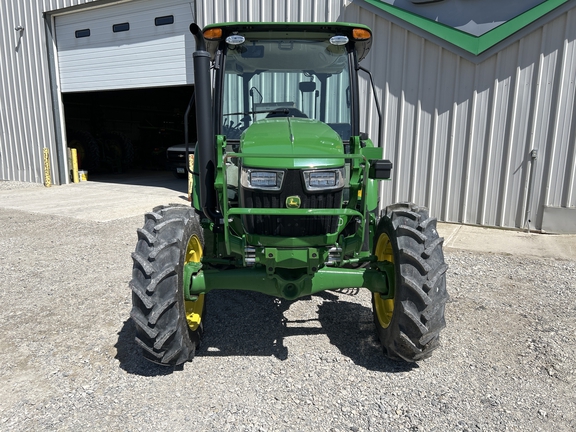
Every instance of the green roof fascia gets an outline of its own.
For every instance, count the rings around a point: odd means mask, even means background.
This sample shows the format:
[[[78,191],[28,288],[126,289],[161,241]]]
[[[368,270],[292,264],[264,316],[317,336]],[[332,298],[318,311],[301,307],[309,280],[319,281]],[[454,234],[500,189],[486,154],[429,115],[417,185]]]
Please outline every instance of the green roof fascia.
[[[478,55],[500,42],[509,37],[518,31],[570,0],[547,0],[512,19],[491,30],[480,36],[475,36],[451,27],[420,16],[383,2],[378,0],[363,0],[366,2],[392,15],[417,27],[456,46],[473,54]]]

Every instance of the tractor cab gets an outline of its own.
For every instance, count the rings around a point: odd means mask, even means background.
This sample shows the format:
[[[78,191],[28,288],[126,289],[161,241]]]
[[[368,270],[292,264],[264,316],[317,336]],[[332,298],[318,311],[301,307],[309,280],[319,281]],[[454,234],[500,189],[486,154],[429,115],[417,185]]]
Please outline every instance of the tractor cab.
[[[286,118],[308,120],[303,123],[321,122],[327,125],[345,142],[353,135],[358,135],[358,102],[356,71],[358,62],[368,53],[371,41],[371,33],[368,28],[330,23],[306,25],[260,23],[247,25],[210,26],[203,32],[216,69],[216,99],[221,107],[216,113],[217,132],[234,141],[253,124],[265,120]]]

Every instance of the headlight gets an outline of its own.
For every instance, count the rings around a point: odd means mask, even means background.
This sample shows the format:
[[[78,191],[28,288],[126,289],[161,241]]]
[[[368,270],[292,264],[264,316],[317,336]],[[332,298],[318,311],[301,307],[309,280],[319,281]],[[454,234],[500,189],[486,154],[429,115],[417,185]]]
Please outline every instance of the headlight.
[[[276,191],[281,189],[284,175],[284,171],[275,171],[243,168],[241,176],[241,185],[246,188],[253,189],[259,189]]]
[[[339,189],[343,187],[345,182],[345,171],[343,167],[339,169],[323,170],[317,170],[303,171],[305,186],[308,191],[314,191],[334,189]]]

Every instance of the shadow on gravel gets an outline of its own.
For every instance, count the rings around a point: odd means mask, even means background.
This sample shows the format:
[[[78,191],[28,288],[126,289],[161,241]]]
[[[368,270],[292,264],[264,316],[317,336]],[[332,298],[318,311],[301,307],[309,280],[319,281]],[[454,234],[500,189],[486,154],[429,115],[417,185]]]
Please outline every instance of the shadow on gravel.
[[[338,296],[327,291],[318,294],[326,300],[319,306],[318,315],[322,328],[332,344],[345,356],[349,358],[357,365],[373,371],[393,373],[409,371],[419,367],[414,363],[409,363],[391,360],[384,356],[383,350],[377,337],[374,325],[372,310],[360,304],[346,301],[341,298],[347,295],[354,296],[359,292],[356,288],[339,292]]]
[[[388,360],[382,353],[382,349],[375,335],[371,309],[357,303],[345,301],[346,295],[353,296],[357,294],[357,290],[341,291],[338,295],[328,292],[317,294],[325,300],[318,308],[318,318],[306,320],[288,320],[284,314],[294,302],[281,299],[250,291],[222,291],[212,291],[206,298],[206,309],[203,342],[196,352],[196,357],[225,356],[273,356],[281,360],[286,360],[290,354],[284,342],[287,337],[325,334],[333,345],[345,356],[349,358],[357,365],[370,370],[392,373],[409,371],[418,365]],[[135,331],[132,321],[128,319],[118,334],[117,351],[116,359],[120,361],[120,367],[129,373],[144,376],[166,375],[183,368],[173,368],[154,365],[143,358],[140,347],[134,341]],[[310,296],[297,301],[302,302],[311,301]]]
[[[203,342],[196,354],[202,356],[274,356],[281,360],[286,360],[288,356],[288,350],[284,345],[284,338],[291,335],[309,335],[321,333],[322,328],[287,328],[287,321],[284,314],[293,302],[276,298],[255,292],[243,291],[222,290],[212,292],[206,296],[206,313]]]
[[[289,354],[284,344],[285,337],[326,334],[332,344],[345,356],[349,358],[357,365],[371,370],[391,373],[408,371],[418,367],[417,365],[389,360],[384,356],[379,342],[376,338],[371,309],[356,303],[341,300],[347,295],[356,295],[359,290],[349,290],[338,295],[328,292],[317,294],[325,300],[319,307],[317,319],[307,320],[287,320],[284,314],[294,302],[279,299],[255,292],[231,291],[213,291],[207,297],[207,311],[203,344],[197,352],[197,356],[274,356],[281,360],[287,359]],[[321,326],[309,327],[310,321],[315,321]],[[306,297],[297,301],[308,301],[311,297]]]

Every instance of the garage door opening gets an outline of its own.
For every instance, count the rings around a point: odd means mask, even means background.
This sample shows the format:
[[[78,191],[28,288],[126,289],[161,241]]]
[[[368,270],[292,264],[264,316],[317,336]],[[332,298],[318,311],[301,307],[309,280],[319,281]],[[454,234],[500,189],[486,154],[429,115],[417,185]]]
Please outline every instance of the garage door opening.
[[[88,171],[91,180],[104,180],[104,176],[117,178],[121,175],[136,177],[160,178],[162,172],[171,175],[167,166],[166,151],[168,147],[185,143],[184,115],[193,92],[193,85],[169,87],[91,92],[66,93],[62,95],[63,99],[68,147],[77,149],[79,169]],[[195,113],[193,108],[189,115],[189,142],[194,143],[196,139],[195,126]]]

